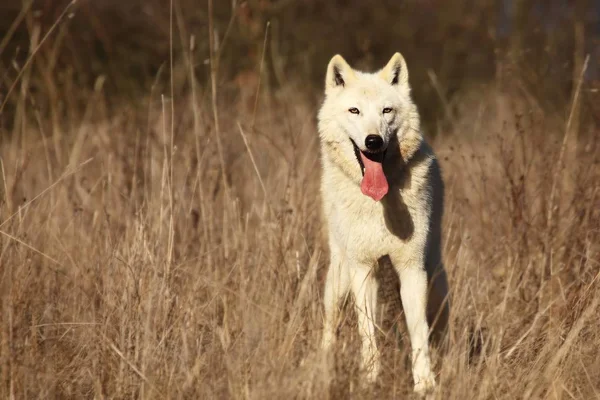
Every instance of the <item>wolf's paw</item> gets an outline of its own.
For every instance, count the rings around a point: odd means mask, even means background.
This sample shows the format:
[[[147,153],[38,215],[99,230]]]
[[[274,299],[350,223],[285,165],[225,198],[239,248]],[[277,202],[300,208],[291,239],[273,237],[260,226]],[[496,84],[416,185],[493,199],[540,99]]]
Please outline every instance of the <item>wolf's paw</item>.
[[[363,348],[362,361],[362,367],[364,371],[367,382],[372,383],[376,382],[381,368],[380,354],[376,347],[372,346],[366,346]]]
[[[330,351],[330,350],[333,346],[336,340],[335,333],[326,330],[323,332],[323,336],[321,342],[321,348],[322,352],[326,353]]]
[[[371,383],[375,383],[377,380],[379,373],[379,367],[376,365],[372,365],[368,367],[367,367],[365,372],[366,374],[366,378],[367,382]]]
[[[425,397],[433,391],[436,385],[435,379],[432,373],[429,376],[423,377],[416,382],[414,386],[414,392],[421,397]]]

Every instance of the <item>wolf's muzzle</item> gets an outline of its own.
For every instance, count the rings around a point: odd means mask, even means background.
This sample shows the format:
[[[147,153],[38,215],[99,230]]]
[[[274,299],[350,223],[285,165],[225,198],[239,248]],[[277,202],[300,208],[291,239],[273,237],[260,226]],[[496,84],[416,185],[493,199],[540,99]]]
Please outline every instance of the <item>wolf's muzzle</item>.
[[[354,141],[355,140],[350,139],[353,146],[354,153],[361,170],[362,175],[364,176],[365,166],[361,157],[361,153],[370,160],[377,162],[382,163],[384,159],[387,152],[387,148],[382,150],[383,145],[379,147],[379,153],[372,150],[368,152],[361,151]],[[371,136],[377,136],[375,135],[368,135]]]

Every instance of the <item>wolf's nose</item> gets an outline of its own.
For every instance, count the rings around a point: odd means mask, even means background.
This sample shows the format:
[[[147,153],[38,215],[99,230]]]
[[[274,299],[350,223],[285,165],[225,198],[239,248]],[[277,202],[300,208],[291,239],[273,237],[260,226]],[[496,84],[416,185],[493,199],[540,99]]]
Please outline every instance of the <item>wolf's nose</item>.
[[[376,151],[382,148],[383,144],[383,140],[381,136],[377,135],[368,135],[365,140],[365,144],[368,150]]]

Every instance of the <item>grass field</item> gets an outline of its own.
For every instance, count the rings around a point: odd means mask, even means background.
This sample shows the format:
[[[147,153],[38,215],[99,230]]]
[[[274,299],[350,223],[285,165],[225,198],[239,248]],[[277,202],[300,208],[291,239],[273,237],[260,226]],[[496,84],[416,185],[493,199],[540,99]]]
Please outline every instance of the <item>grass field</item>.
[[[265,399],[302,398],[406,398],[413,395],[408,342],[402,316],[398,316],[398,342],[391,331],[380,333],[385,352],[383,374],[376,386],[363,385],[358,368],[359,340],[351,307],[341,327],[335,362],[329,364],[318,355],[322,324],[322,290],[329,252],[321,228],[319,184],[320,165],[316,117],[320,99],[301,85],[292,82],[277,89],[257,91],[242,81],[237,95],[224,95],[218,85],[202,86],[194,80],[190,65],[180,60],[174,67],[188,77],[189,90],[183,95],[155,91],[115,107],[103,92],[100,78],[83,111],[57,113],[39,108],[27,87],[33,67],[25,65],[10,96],[14,118],[0,129],[0,316],[0,398],[48,398],[242,398]],[[600,140],[597,127],[580,112],[586,87],[575,87],[569,106],[551,113],[540,106],[522,86],[517,72],[453,97],[443,129],[426,133],[441,161],[446,188],[443,247],[452,298],[447,350],[434,353],[438,399],[600,399]]]

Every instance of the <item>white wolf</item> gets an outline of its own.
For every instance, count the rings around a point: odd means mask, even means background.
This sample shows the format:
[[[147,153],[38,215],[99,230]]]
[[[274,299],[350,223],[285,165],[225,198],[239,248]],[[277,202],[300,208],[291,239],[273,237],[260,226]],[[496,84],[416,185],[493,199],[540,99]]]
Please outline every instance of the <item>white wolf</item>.
[[[431,366],[428,338],[430,324],[435,323],[437,328],[444,328],[448,317],[447,284],[445,272],[441,263],[441,222],[443,202],[443,185],[437,160],[431,149],[423,140],[417,109],[411,98],[406,63],[401,54],[396,53],[382,70],[372,74],[356,71],[338,54],[332,58],[327,69],[325,99],[319,114],[319,125],[323,169],[321,187],[325,217],[327,221],[331,258],[324,292],[325,321],[322,346],[327,351],[335,339],[338,320],[338,307],[349,291],[353,292],[362,342],[362,364],[370,381],[376,380],[380,367],[380,358],[375,341],[375,314],[378,286],[373,271],[381,257],[388,255],[400,279],[400,291],[412,348],[412,370],[416,392],[425,393],[436,385]]]

